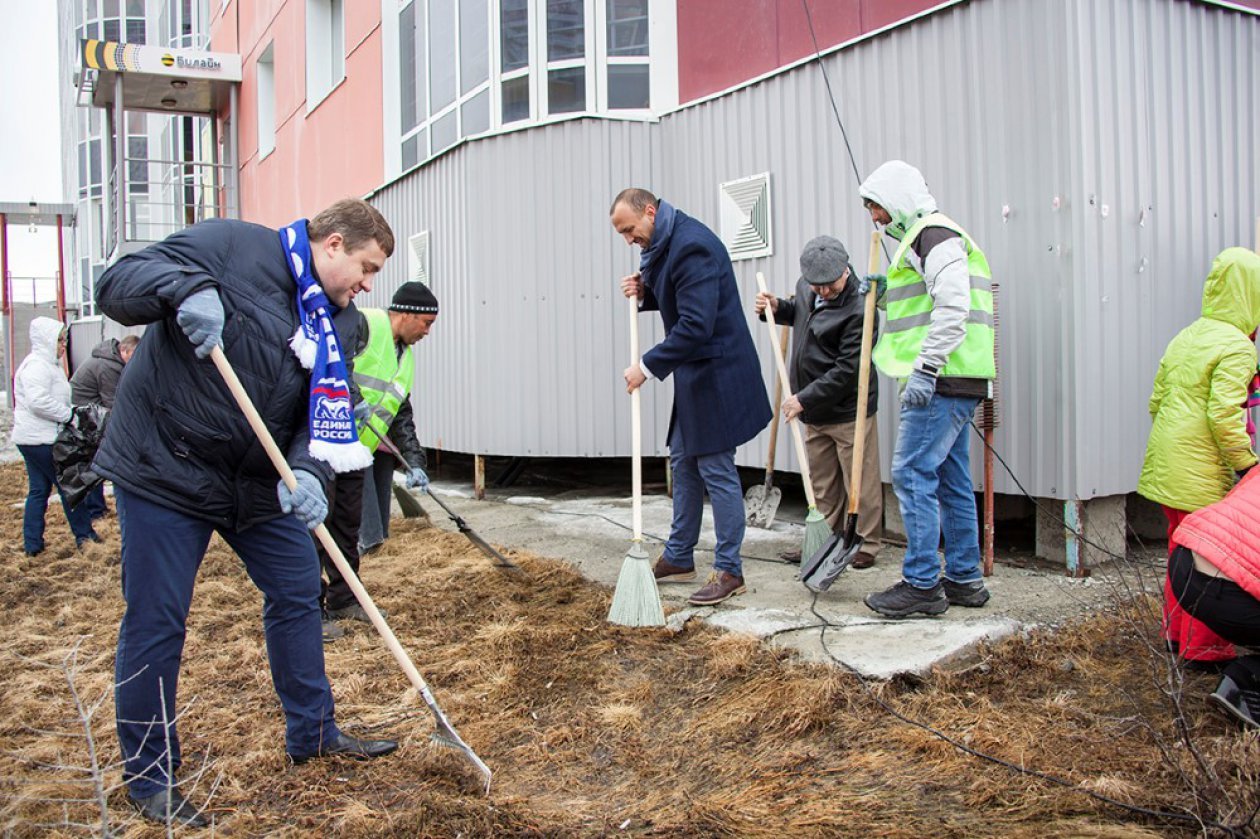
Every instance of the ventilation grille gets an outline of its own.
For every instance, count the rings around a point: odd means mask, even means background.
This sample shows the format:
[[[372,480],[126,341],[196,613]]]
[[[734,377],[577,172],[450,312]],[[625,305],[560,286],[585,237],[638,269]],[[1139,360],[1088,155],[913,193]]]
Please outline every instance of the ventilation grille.
[[[770,218],[770,177],[768,172],[720,184],[720,235],[733,260],[770,256],[773,252]]]
[[[431,287],[429,268],[430,264],[429,243],[429,232],[425,231],[409,237],[408,241],[409,249],[409,279],[413,281],[419,281]]]

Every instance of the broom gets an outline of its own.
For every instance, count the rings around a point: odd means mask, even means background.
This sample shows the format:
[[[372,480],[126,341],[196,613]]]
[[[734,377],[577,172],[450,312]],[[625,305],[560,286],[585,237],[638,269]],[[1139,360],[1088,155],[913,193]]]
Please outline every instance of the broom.
[[[832,535],[831,529],[826,520],[817,510],[803,438],[798,417],[789,423],[802,476],[808,507],[805,523],[806,526],[802,550],[802,558],[813,557]],[[765,322],[769,333],[781,386],[784,393],[792,395],[788,374],[783,356],[783,352],[775,338],[773,318],[768,313]],[[764,276],[760,271],[756,274],[759,290],[768,294]]]
[[[321,523],[313,531],[397,662],[434,716],[435,729],[429,738],[436,744],[459,751],[477,770],[484,781],[484,792],[489,794],[492,777],[491,771],[478,755],[463,740],[447,719],[423,678],[386,622],[356,574],[350,567],[325,525]],[[217,346],[212,349],[211,358],[271,461],[290,491],[296,487],[295,476],[222,350]]]
[[[663,609],[649,557],[642,547],[642,499],[640,388],[636,388],[631,394],[632,460],[632,541],[619,575],[607,620],[612,623],[628,626],[662,626],[665,622]],[[630,308],[630,354],[632,365],[639,361],[638,310],[637,300],[632,296],[629,300]]]

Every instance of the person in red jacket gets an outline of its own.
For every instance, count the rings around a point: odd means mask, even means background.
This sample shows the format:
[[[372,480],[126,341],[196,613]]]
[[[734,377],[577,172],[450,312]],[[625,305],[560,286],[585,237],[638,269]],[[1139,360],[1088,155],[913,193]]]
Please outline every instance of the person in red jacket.
[[[1240,647],[1240,657],[1225,667],[1221,682],[1209,700],[1247,727],[1260,728],[1260,470],[1252,470],[1221,500],[1187,516],[1174,533],[1175,547],[1169,569],[1171,589],[1181,607],[1218,635]]]

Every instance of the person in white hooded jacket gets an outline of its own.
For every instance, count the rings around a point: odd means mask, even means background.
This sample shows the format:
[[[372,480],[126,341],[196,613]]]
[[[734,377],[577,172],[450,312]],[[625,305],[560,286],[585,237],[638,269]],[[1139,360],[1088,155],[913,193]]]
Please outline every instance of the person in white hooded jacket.
[[[31,351],[17,369],[14,381],[14,415],[12,439],[24,459],[28,475],[28,494],[25,505],[23,528],[24,552],[31,557],[44,550],[45,511],[52,488],[57,488],[71,530],[79,547],[88,541],[102,541],[92,528],[89,512],[85,506],[70,507],[56,479],[52,450],[60,425],[71,418],[70,385],[60,362],[66,348],[65,328],[58,320],[38,316],[30,324]]]
[[[921,172],[909,164],[895,159],[882,164],[860,185],[859,192],[872,218],[897,244],[886,276],[870,276],[858,284],[861,295],[875,282],[886,320],[872,359],[883,374],[903,380],[898,434],[891,474],[908,538],[901,581],[887,590],[866,596],[865,604],[886,617],[901,618],[916,613],[938,615],[952,606],[980,607],[990,598],[982,580],[974,489],[970,478],[968,425],[980,400],[989,395],[996,372],[991,277],[987,260],[977,244],[961,226],[940,212]],[[944,573],[937,552],[944,533]]]

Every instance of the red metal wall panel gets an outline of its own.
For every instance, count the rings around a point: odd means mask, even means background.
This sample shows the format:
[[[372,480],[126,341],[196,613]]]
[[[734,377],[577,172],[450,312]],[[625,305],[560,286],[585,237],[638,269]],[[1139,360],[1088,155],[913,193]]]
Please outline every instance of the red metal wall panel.
[[[730,87],[812,54],[814,46],[802,0],[686,0],[677,7],[679,100],[684,103]],[[942,0],[807,0],[819,48],[824,49],[937,6]]]
[[[677,6],[679,103],[685,103],[731,87],[812,54],[814,46],[802,0],[679,0]],[[819,49],[824,49],[908,18],[942,4],[942,0],[807,0]],[[1198,0],[1218,5],[1260,10],[1260,0]]]

